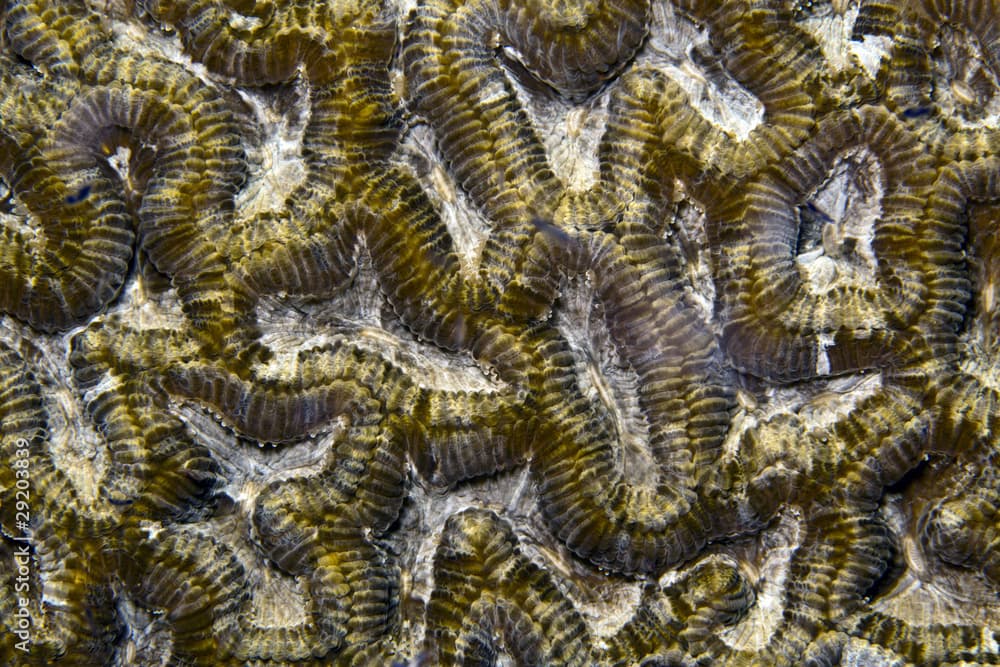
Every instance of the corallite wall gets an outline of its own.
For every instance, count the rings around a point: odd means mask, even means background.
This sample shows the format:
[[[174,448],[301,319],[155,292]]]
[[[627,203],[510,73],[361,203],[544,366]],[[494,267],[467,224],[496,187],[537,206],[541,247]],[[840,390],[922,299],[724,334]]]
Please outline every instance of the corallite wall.
[[[1000,664],[1000,240],[1000,2],[821,2],[654,0],[293,0],[0,0],[0,665],[373,665],[913,666]]]

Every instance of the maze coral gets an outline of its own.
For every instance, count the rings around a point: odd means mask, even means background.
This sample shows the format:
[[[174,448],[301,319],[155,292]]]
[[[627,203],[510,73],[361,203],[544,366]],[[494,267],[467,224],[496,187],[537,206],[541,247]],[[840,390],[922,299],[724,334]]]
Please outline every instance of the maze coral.
[[[1000,47],[1000,4],[994,1],[785,1],[307,0],[0,0],[0,663],[7,665],[1000,665]]]

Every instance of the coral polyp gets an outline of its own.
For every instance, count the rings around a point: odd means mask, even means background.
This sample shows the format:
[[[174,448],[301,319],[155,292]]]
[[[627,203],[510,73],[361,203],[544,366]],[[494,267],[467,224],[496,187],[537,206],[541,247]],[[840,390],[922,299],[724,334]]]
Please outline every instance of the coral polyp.
[[[1000,59],[1000,4],[939,1],[348,0],[0,0],[0,663],[7,665],[735,665],[1000,665]]]

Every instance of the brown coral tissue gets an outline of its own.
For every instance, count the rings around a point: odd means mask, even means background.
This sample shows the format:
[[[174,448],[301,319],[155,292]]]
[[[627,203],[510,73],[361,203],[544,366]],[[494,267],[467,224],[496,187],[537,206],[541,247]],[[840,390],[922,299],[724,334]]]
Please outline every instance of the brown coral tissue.
[[[889,667],[1000,665],[1000,0],[0,0],[0,665],[218,667],[227,665]]]

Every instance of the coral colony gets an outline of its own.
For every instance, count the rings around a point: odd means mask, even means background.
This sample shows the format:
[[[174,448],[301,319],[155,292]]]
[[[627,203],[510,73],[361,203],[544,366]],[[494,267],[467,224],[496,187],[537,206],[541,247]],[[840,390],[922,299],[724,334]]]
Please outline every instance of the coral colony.
[[[168,665],[912,666],[1000,664],[1000,1],[578,0],[0,0],[0,665]]]

